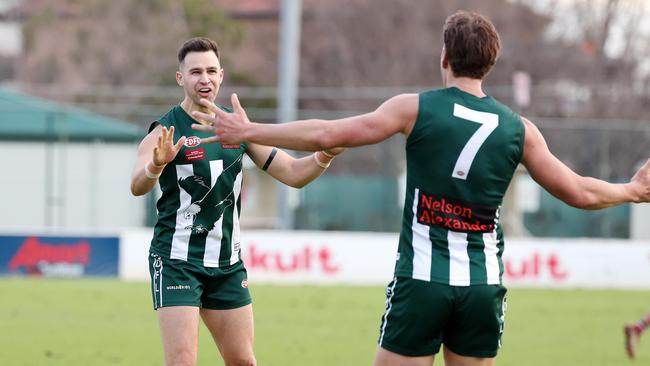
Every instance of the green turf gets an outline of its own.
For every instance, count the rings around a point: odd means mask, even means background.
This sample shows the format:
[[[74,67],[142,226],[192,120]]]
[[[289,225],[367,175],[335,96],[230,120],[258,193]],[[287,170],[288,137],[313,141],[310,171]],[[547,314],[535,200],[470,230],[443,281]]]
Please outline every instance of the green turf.
[[[146,283],[126,283],[113,280],[74,280],[8,279],[0,279],[0,365],[162,365],[162,354],[156,320]],[[602,365],[650,365],[650,337],[641,341],[638,359],[632,363],[626,359],[623,349],[622,324],[635,320],[650,309],[650,293],[638,291],[561,291],[512,289],[509,294],[504,345],[497,362],[499,366],[518,365],[534,366],[551,365],[593,366]],[[251,289],[254,299],[256,331],[255,354],[261,366],[321,365],[325,366],[370,365],[374,355],[380,317],[384,306],[384,287],[270,286],[257,285]],[[208,332],[201,328],[198,365],[222,365]]]

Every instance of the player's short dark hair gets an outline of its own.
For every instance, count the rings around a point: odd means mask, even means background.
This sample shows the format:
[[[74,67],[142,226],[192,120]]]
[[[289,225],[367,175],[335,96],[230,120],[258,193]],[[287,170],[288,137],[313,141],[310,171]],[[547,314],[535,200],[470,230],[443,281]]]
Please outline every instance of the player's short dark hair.
[[[443,30],[443,39],[448,61],[452,71],[456,77],[467,77],[481,80],[490,70],[497,60],[501,46],[501,42],[495,27],[488,18],[477,13],[465,11],[459,11],[447,18]]]
[[[181,47],[178,52],[178,59],[179,63],[183,62],[187,54],[191,52],[205,52],[212,51],[219,59],[219,54],[218,47],[215,41],[205,37],[196,37],[185,41]]]

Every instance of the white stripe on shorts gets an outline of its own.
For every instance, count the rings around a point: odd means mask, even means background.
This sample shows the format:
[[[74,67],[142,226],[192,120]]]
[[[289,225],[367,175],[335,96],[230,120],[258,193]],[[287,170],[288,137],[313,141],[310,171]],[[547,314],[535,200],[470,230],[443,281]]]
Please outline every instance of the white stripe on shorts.
[[[392,298],[394,295],[394,290],[397,282],[397,278],[394,278],[392,287],[390,289],[391,292],[389,297],[388,297],[386,301],[387,305],[387,308],[385,313],[379,341],[379,345],[381,346],[382,344],[384,335],[388,320],[387,318],[389,313],[392,308]]]

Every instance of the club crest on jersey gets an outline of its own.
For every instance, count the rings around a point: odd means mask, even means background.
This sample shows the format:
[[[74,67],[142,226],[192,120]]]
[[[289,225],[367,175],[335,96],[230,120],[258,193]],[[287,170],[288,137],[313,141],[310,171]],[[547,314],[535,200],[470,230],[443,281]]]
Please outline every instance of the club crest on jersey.
[[[187,147],[193,147],[197,146],[201,143],[201,139],[199,137],[195,136],[189,136],[191,137],[187,137],[184,144]]]

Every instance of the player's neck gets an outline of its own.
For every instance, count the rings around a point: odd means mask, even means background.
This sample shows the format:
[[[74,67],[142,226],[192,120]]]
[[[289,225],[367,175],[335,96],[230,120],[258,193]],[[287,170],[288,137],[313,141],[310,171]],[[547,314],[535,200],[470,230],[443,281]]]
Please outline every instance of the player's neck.
[[[210,113],[209,109],[193,102],[191,98],[187,97],[183,99],[183,100],[180,104],[181,108],[190,116],[192,116],[191,112],[195,111],[199,111],[205,113]],[[207,122],[191,117],[194,119],[198,122],[202,124],[208,124]]]
[[[482,89],[482,80],[465,77],[458,77],[448,76],[446,84],[447,87],[455,87],[465,92],[473,95],[477,97],[481,98],[486,96]]]

